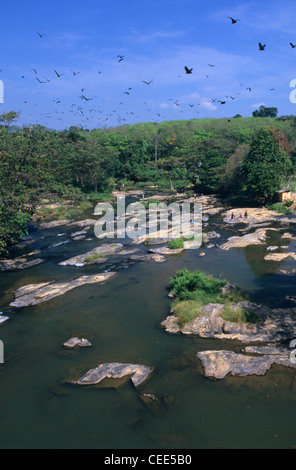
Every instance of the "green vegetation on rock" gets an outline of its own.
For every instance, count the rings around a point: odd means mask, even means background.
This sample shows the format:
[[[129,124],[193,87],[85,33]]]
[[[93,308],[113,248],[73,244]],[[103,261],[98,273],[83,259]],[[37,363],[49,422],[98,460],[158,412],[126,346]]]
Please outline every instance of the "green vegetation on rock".
[[[170,249],[179,249],[184,247],[184,241],[180,238],[175,238],[177,239],[170,240],[168,243],[169,250]]]
[[[173,313],[177,316],[180,327],[191,321],[202,314],[202,307],[208,304],[222,304],[225,306],[219,315],[227,321],[244,323],[249,322],[254,322],[257,320],[253,314],[246,309],[235,305],[237,303],[248,300],[240,289],[231,285],[231,288],[227,289],[228,281],[216,278],[199,270],[191,272],[184,268],[176,272],[176,275],[170,279],[169,286],[174,296],[172,307]],[[222,291],[225,287],[225,292]]]

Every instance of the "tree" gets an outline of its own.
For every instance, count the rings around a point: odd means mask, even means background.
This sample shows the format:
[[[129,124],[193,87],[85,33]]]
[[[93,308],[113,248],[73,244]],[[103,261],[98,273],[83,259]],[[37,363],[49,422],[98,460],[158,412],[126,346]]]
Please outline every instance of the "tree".
[[[263,105],[262,104],[259,108],[259,110],[255,110],[252,114],[253,114],[253,117],[275,117],[277,116],[278,110],[276,107],[266,107]]]
[[[262,128],[253,139],[248,153],[243,166],[242,172],[246,189],[257,201],[262,200],[265,202],[273,197],[276,191],[280,189],[287,183],[287,179],[292,170],[292,164],[291,159],[287,152],[288,147],[284,150],[285,145],[287,145],[286,139],[282,132],[276,129],[270,128]]]
[[[199,188],[203,191],[214,191],[218,189],[219,183],[219,174],[222,168],[225,163],[225,159],[217,149],[213,149],[207,151],[201,160],[197,173],[199,184]]]
[[[244,162],[249,151],[249,144],[242,144],[237,147],[232,155],[228,159],[221,171],[219,184],[221,191],[227,193],[229,192],[233,194],[241,191],[242,187],[241,173]]]
[[[19,118],[20,113],[18,112],[11,111],[7,113],[3,113],[0,117],[0,121],[4,127],[8,127],[9,126]]]

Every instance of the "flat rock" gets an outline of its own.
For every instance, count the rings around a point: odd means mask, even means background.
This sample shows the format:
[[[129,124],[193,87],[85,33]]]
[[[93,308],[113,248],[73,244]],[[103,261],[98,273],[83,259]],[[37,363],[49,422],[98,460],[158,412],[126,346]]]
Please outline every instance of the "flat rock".
[[[7,260],[4,259],[0,260],[0,271],[21,270],[29,268],[35,266],[44,262],[44,260],[40,258],[28,261],[27,258],[23,257],[18,257],[18,258]]]
[[[155,238],[149,238],[145,240],[144,245],[151,246],[163,244],[168,242],[169,240],[168,238],[164,238],[159,237]]]
[[[83,235],[87,234],[87,230],[80,230],[82,231],[77,231],[71,234],[71,237],[75,238],[79,236],[83,236]],[[88,226],[87,228],[89,228]]]
[[[218,351],[203,351],[196,354],[200,360],[204,369],[204,373],[206,377],[212,377],[218,379],[222,379],[229,374],[235,376],[244,377],[250,375],[264,375],[269,368],[274,364],[278,364],[290,367],[295,368],[295,364],[290,361],[289,355],[277,354],[264,354],[260,356],[252,356],[243,354],[239,354],[232,351],[224,350]]]
[[[221,235],[215,231],[210,231],[206,233],[207,238],[210,239],[219,238]]]
[[[122,378],[126,376],[131,376],[131,380],[135,387],[137,387],[141,385],[153,371],[154,368],[139,364],[113,363],[106,363],[98,365],[96,368],[90,370],[79,379],[71,383],[81,385],[91,385],[100,383],[103,379],[108,378]]]
[[[220,248],[224,250],[228,250],[231,248],[238,248],[245,247],[251,245],[261,245],[265,243],[266,239],[266,234],[267,230],[277,230],[274,228],[258,228],[255,232],[241,236],[234,236],[229,238],[227,242],[221,245],[220,244]]]
[[[136,261],[153,261],[159,263],[165,262],[166,260],[166,258],[162,255],[155,253],[150,253],[148,254],[144,254],[132,255],[130,258],[131,260]]]
[[[4,315],[0,315],[0,324],[3,323],[9,319],[10,318]]]
[[[168,247],[158,247],[160,248],[155,248],[149,249],[149,250],[150,253],[154,253],[164,255],[169,255],[181,253],[183,250],[184,252],[184,248],[171,249]]]
[[[64,343],[63,344],[64,347],[73,348],[77,346],[82,347],[87,347],[91,346],[91,344],[88,340],[84,338],[73,337]]]
[[[67,226],[87,227],[95,225],[97,221],[96,219],[84,219],[86,220],[75,221],[67,223]]]
[[[217,316],[207,315],[201,315],[196,318],[182,328],[181,331],[184,334],[188,334],[197,335],[206,338],[210,338],[214,336],[223,334],[223,329],[224,321],[221,317]]]
[[[26,247],[30,246],[35,243],[35,240],[28,239],[30,240],[25,240],[15,245],[13,245],[13,249],[22,249]]]
[[[229,223],[243,223],[251,225],[267,221],[273,221],[277,220],[282,217],[275,211],[269,210],[264,207],[261,208],[238,208],[226,210],[224,214],[223,212],[224,222]],[[248,217],[244,217],[245,212],[247,211]],[[232,213],[235,216],[232,220]]]
[[[101,283],[109,279],[117,273],[114,272],[110,272],[106,273],[102,273],[93,275],[79,277],[71,281],[57,283],[51,282],[36,284],[32,284],[19,288],[15,293],[15,301],[11,302],[10,306],[19,308],[31,305],[36,305],[47,301],[58,296],[60,296],[73,289],[86,284]]]
[[[61,226],[68,225],[72,221],[68,219],[64,219],[62,220],[57,220],[48,222],[40,223],[38,228],[41,230],[49,229]]]
[[[277,261],[279,262],[289,257],[294,258],[292,259],[296,260],[296,253],[292,252],[288,252],[284,253],[271,253],[265,256],[264,255],[264,260],[269,261]]]
[[[98,247],[97,247],[90,251],[81,255],[75,256],[65,261],[59,263],[60,266],[84,266],[88,264],[92,264],[96,263],[105,262],[106,260],[105,256],[111,255],[117,253],[122,249],[123,245],[119,243],[112,244],[104,244]],[[96,254],[104,256],[104,258],[95,259],[89,263],[84,260],[91,256]]]

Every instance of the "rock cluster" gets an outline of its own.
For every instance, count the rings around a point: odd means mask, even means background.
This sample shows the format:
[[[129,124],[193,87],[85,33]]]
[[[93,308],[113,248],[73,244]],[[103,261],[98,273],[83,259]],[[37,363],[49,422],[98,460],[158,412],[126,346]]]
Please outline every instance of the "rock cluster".
[[[267,342],[274,343],[279,341],[288,340],[296,336],[296,308],[282,309],[268,309],[252,303],[244,302],[240,302],[233,305],[232,309],[239,308],[243,308],[253,312],[260,320],[255,323],[247,323],[231,322],[223,319],[220,315],[225,304],[208,304],[201,308],[202,313],[184,326],[180,328],[176,315],[170,315],[160,323],[168,333],[180,333],[190,335],[196,335],[205,338],[236,340],[246,343],[253,342]]]

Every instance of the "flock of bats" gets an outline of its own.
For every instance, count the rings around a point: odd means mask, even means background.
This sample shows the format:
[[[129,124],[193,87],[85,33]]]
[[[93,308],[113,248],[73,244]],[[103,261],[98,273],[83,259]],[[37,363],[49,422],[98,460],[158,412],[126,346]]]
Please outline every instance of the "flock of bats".
[[[69,112],[73,113],[73,115],[78,115],[80,121],[87,125],[97,117],[97,113],[104,113],[101,109],[95,105],[87,111],[83,109],[82,102],[87,102],[92,101],[98,96],[87,97],[84,91],[86,90],[82,87],[79,97],[81,100],[81,104],[72,103]],[[52,80],[48,78],[40,78],[36,69],[33,68],[29,71],[34,73],[36,81],[41,85],[49,83]],[[211,98],[208,102],[213,103],[217,102],[223,105],[227,103],[227,99],[234,100],[237,96],[227,95],[221,99],[217,99]],[[108,121],[117,111],[113,110],[111,114],[107,114],[104,118],[98,120],[103,122]],[[185,64],[184,69],[186,75],[191,75],[193,72],[193,67],[189,67]],[[119,113],[117,116],[117,122],[121,124],[126,122],[126,118],[122,117]],[[40,115],[47,120],[53,117],[52,113],[48,112]],[[61,73],[54,69],[53,72],[59,80],[66,73]],[[228,16],[227,18],[231,20],[231,24],[235,24],[242,20]],[[149,80],[142,80],[142,83],[148,86],[154,83],[153,79]],[[179,100],[173,100],[171,97],[169,101],[173,101],[174,107],[176,108],[180,106]],[[265,51],[266,45],[258,42],[259,51]],[[117,54],[117,62],[121,62],[125,60],[125,56]],[[46,36],[46,33],[37,32],[37,34],[41,40]],[[75,78],[80,72],[71,69],[71,72]],[[132,89],[131,87],[123,92],[125,95],[129,95]],[[251,92],[251,87],[247,86],[244,90]],[[61,103],[60,99],[52,100],[57,104]],[[57,109],[55,111],[56,114],[65,114]],[[291,48],[295,48],[296,44],[290,43]],[[215,64],[208,64],[209,67],[215,67]],[[119,105],[125,105],[121,100]],[[194,105],[190,103],[189,105],[192,109]],[[162,116],[158,113],[156,113],[158,118]],[[63,121],[62,117],[56,119]],[[270,92],[274,90],[274,88],[270,88]],[[149,106],[145,110],[150,111]],[[236,92],[238,96],[241,93]],[[134,114],[133,112],[125,114]],[[147,102],[143,103],[148,106]],[[101,74],[100,70],[97,74]],[[21,78],[25,78],[23,74]],[[27,104],[26,100],[23,104]],[[201,105],[201,103],[197,103],[197,105]],[[207,79],[210,76],[206,75]],[[84,127],[80,124],[81,127]]]

